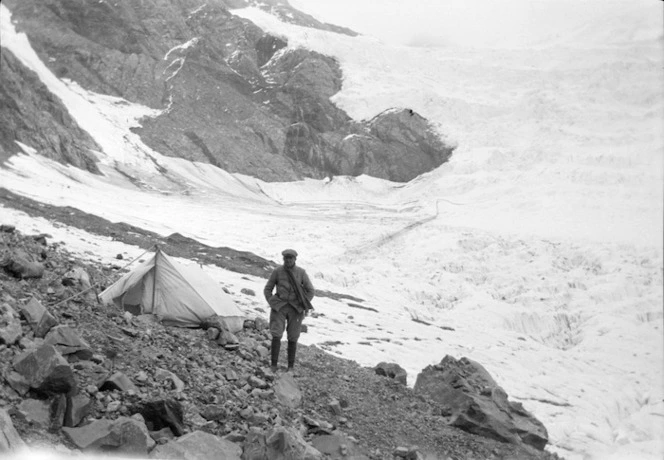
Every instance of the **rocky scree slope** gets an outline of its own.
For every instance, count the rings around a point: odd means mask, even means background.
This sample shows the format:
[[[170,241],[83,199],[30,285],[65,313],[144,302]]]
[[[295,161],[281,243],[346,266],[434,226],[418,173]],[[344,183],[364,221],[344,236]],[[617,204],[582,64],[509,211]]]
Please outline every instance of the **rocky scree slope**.
[[[455,148],[445,143],[428,121],[410,109],[391,109],[366,122],[356,122],[329,100],[341,87],[343,76],[337,60],[313,51],[289,48],[286,40],[267,34],[248,20],[233,15],[230,9],[250,4],[242,1],[158,0],[125,0],[92,2],[85,0],[7,0],[4,4],[10,9],[16,30],[28,35],[31,45],[46,66],[59,78],[72,80],[92,92],[120,97],[162,111],[158,116],[141,120],[142,127],[134,129],[145,144],[163,155],[210,163],[231,172],[242,173],[269,181],[295,180],[304,177],[322,178],[333,175],[367,175],[405,182],[446,162]],[[7,155],[20,152],[15,140],[35,149],[37,153],[96,172],[91,151],[100,149],[82,132],[60,104],[8,50],[3,47],[2,88],[0,92],[0,142]],[[282,17],[307,27],[316,27],[349,34],[345,29],[322,24],[279,1],[259,4]]]
[[[26,445],[62,452],[78,452],[82,441],[71,433],[103,423],[122,424],[122,430],[129,430],[127,417],[140,412],[151,431],[134,431],[121,442],[111,436],[88,449],[135,455],[150,449],[163,455],[175,439],[206,434],[205,443],[225,441],[225,448],[234,449],[227,458],[323,458],[554,459],[558,456],[523,445],[503,443],[450,427],[433,402],[394,379],[378,376],[375,370],[332,356],[315,347],[300,346],[296,374],[270,373],[267,360],[268,332],[264,329],[267,313],[256,307],[257,314],[233,340],[214,339],[214,328],[194,329],[167,328],[143,316],[134,317],[112,306],[99,306],[92,290],[82,294],[81,272],[86,274],[91,284],[107,285],[119,276],[119,266],[95,265],[71,255],[62,244],[50,241],[49,235],[24,235],[9,225],[2,225],[0,233],[3,248],[0,275],[2,318],[2,339],[0,343],[0,412],[7,414],[21,439]],[[37,302],[46,308],[52,330],[68,330],[83,341],[67,347],[69,376],[63,379],[64,371],[48,385],[30,389],[22,387],[14,369],[20,357],[51,342],[23,313],[20,321],[15,312],[31,310],[26,305]],[[18,278],[7,260],[19,252],[44,269],[40,276]],[[285,390],[286,396],[301,395],[300,404],[285,403],[283,386],[290,382],[296,389]],[[153,414],[166,407],[171,425]],[[52,383],[67,380],[67,397]],[[289,442],[270,444],[271,439],[284,439]]]

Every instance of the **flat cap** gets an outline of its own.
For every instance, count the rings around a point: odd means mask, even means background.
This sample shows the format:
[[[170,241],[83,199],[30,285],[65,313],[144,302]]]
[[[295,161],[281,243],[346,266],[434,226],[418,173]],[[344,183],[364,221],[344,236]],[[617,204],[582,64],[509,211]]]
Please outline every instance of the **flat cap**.
[[[283,251],[282,252],[282,256],[290,256],[297,257],[297,255],[298,255],[296,251],[292,249],[287,249]]]

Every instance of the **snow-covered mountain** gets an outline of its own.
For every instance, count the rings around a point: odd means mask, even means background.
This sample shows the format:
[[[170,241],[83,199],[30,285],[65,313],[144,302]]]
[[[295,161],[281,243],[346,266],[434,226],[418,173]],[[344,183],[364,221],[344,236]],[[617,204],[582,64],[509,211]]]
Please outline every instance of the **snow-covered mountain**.
[[[287,41],[264,32],[251,22],[231,13],[228,7],[253,3],[242,0],[215,0],[201,5],[197,0],[161,0],[139,3],[126,0],[116,2],[9,0],[4,2],[11,12],[15,28],[29,37],[30,45],[50,72],[90,90],[155,109],[132,130],[140,136],[141,142],[162,155],[209,163],[230,172],[242,173],[268,181],[364,174],[405,182],[437,167],[448,159],[455,147],[444,142],[430,122],[410,109],[389,110],[365,121],[354,120],[329,99],[340,90],[343,76],[335,59],[312,50],[287,48]],[[97,156],[89,153],[109,150],[94,143],[79,127],[85,125],[86,119],[72,120],[67,111],[7,47],[1,63],[4,90],[0,95],[0,144],[8,153],[17,153],[16,140],[34,148],[42,155],[98,173]],[[299,24],[352,35],[350,31],[321,23],[288,7],[286,2],[276,1],[261,5],[277,16]],[[115,166],[126,175],[133,175],[119,163]]]
[[[285,182],[265,182],[248,175],[231,174],[212,165],[158,155],[132,131],[142,116],[156,117],[160,112],[89,91],[50,72],[10,21],[10,10],[0,5],[2,42],[64,105],[100,148],[98,175],[43,158],[27,144],[0,169],[1,186],[46,203],[73,206],[91,213],[166,234],[177,232],[215,246],[230,246],[276,260],[282,248],[295,246],[316,287],[361,297],[372,309],[357,309],[335,299],[317,298],[316,308],[325,315],[309,320],[310,330],[302,340],[367,365],[394,360],[408,370],[411,385],[418,371],[448,354],[468,357],[483,364],[507,392],[546,424],[551,449],[569,458],[660,458],[664,452],[664,370],[662,253],[664,116],[662,10],[661,2],[586,2],[560,2],[556,15],[543,13],[552,2],[536,2],[541,28],[529,23],[527,38],[475,42],[475,47],[460,46],[453,37],[428,39],[427,46],[397,46],[371,36],[352,36],[289,24],[257,7],[231,11],[286,42],[289,49],[305,48],[338,60],[343,76],[341,91],[330,99],[356,121],[367,121],[393,107],[411,108],[436,124],[441,135],[458,147],[449,162],[404,184],[359,175]],[[87,256],[109,262],[119,251],[138,256],[142,251],[0,207],[0,219],[51,234]],[[261,292],[263,281],[208,267],[211,274],[237,292],[237,300],[248,312],[260,304],[259,299],[238,293],[245,286]],[[139,184],[118,172],[117,164],[141,179]],[[565,25],[558,34],[549,24]],[[339,24],[362,31],[357,23]]]

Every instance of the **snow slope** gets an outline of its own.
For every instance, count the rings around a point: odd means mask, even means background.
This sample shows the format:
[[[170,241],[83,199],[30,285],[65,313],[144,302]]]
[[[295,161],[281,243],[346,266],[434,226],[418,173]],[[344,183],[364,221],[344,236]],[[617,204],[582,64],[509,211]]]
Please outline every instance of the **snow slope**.
[[[570,458],[660,458],[664,453],[664,385],[662,324],[663,118],[661,7],[657,2],[609,2],[597,10],[597,1],[561,2],[573,19],[563,34],[531,34],[521,47],[506,40],[499,48],[447,46],[412,47],[388,45],[373,37],[347,37],[284,24],[255,8],[234,11],[269,31],[288,38],[290,47],[306,47],[338,57],[344,72],[344,86],[332,100],[354,117],[363,120],[393,106],[410,107],[436,123],[441,134],[460,145],[451,162],[404,185],[366,177],[270,183],[159,155],[141,143],[128,129],[141,117],[155,113],[131,104],[132,116],[118,109],[128,103],[90,93],[67,81],[57,80],[38,59],[25,38],[13,30],[7,8],[0,4],[1,43],[34,70],[100,144],[103,178],[60,165],[26,151],[0,170],[1,186],[43,202],[73,206],[115,221],[123,221],[167,235],[176,231],[209,244],[247,250],[278,261],[281,249],[295,246],[316,287],[363,298],[370,311],[322,297],[314,303],[323,316],[309,319],[310,331],[302,340],[367,365],[394,360],[407,369],[411,386],[420,370],[449,354],[468,357],[482,363],[511,396],[544,422],[551,437],[550,449]],[[11,221],[24,231],[47,232],[84,256],[109,263],[119,251],[136,258],[142,251],[0,207],[0,221]],[[261,293],[263,282],[208,266],[209,273],[233,291],[248,315],[263,302],[238,292],[244,286]],[[128,182],[126,174],[140,177],[140,182]],[[153,159],[169,172],[156,171]]]

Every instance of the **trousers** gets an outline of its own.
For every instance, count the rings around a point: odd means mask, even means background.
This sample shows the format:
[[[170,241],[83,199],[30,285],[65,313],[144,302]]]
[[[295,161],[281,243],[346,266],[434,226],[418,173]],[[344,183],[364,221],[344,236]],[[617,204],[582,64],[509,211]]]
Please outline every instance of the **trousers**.
[[[299,338],[301,331],[301,327],[304,316],[304,312],[300,313],[292,306],[288,304],[282,307],[279,311],[271,310],[270,315],[270,330],[272,337],[281,339],[284,333],[286,329],[288,341],[292,341],[296,342]]]

